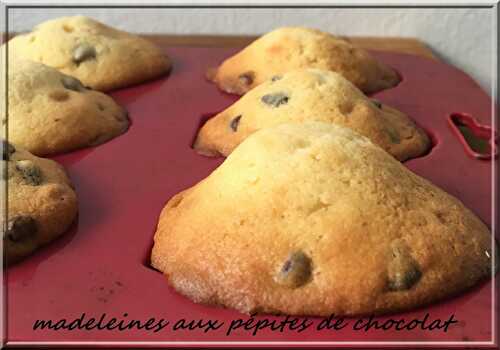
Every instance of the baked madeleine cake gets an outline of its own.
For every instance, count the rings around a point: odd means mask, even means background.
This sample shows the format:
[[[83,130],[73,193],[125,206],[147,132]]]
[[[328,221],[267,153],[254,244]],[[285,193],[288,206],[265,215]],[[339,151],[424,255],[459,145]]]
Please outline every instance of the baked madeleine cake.
[[[204,180],[171,198],[161,213],[155,235],[151,258],[152,266],[165,274],[170,285],[196,302],[221,305],[248,313],[256,312],[301,315],[350,315],[387,312],[414,308],[455,294],[474,285],[491,274],[491,235],[485,224],[458,200],[414,173],[368,139],[347,128],[320,122],[285,124],[261,130],[251,135],[232,152],[222,165]]]
[[[229,93],[242,94],[274,76],[283,74],[292,70],[308,68],[315,68],[334,71],[340,74],[350,81],[365,93],[371,93],[395,86],[399,83],[400,79],[397,73],[392,69],[374,58],[366,51],[343,39],[318,30],[300,27],[282,27],[264,35],[236,54],[228,58],[217,69],[209,69],[206,76],[215,83],[220,89]]]
[[[200,130],[194,145],[198,152],[207,155],[227,155],[248,136],[257,130],[289,122],[319,121],[348,127],[365,136],[401,161],[420,156],[426,153],[431,145],[430,139],[424,131],[420,128],[405,114],[378,101],[367,97],[358,89],[339,74],[329,71],[314,69],[303,69],[289,72],[271,79],[254,88],[228,108],[206,122]]]
[[[156,46],[147,40],[136,35],[112,28],[93,19],[83,16],[71,16],[58,18],[41,23],[29,33],[17,36],[8,42],[9,50],[9,57],[27,59],[48,65],[57,69],[80,80],[84,85],[100,91],[107,91],[140,83],[166,74],[171,69],[171,60]]]
[[[33,61],[19,59],[11,62],[8,69],[8,124],[9,140],[38,156],[67,152],[79,148],[101,144],[124,133],[129,128],[129,121],[126,110],[115,102],[111,97],[101,92],[86,88],[77,78],[64,74],[53,68]],[[5,115],[2,120],[5,124]]]
[[[7,222],[4,222],[4,214],[0,220],[3,230],[3,243],[5,260],[8,265],[17,262],[66,232],[71,224],[75,219],[78,211],[77,196],[70,181],[63,167],[54,161],[49,159],[38,158],[16,145],[2,141],[4,178],[7,182]]]

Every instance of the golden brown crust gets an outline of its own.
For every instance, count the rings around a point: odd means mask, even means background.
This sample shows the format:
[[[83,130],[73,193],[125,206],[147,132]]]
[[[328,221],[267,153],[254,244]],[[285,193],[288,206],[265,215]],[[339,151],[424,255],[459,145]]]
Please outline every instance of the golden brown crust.
[[[9,57],[27,59],[39,62],[55,68],[66,74],[76,77],[85,85],[97,90],[104,91],[125,87],[143,82],[160,76],[167,73],[171,67],[171,61],[161,50],[149,41],[132,34],[112,28],[90,18],[82,16],[71,16],[47,21],[39,25],[30,33],[17,36],[9,42]]]
[[[288,122],[318,121],[336,124],[350,128],[365,136],[401,161],[420,156],[426,153],[432,143],[426,133],[412,122],[406,115],[395,109],[368,98],[352,84],[335,72],[313,69],[293,71],[263,83],[250,91],[228,108],[209,120],[199,131],[194,147],[199,153],[210,156],[222,154],[226,156],[248,136],[257,130]]]
[[[65,152],[78,148],[97,145],[105,142],[123,133],[128,129],[129,123],[126,110],[115,102],[112,98],[103,93],[85,88],[77,79],[61,73],[55,69],[42,64],[26,60],[15,60],[9,65],[8,114],[8,125],[10,141],[21,146],[36,155],[45,155]]]
[[[315,68],[337,72],[349,80],[361,90],[366,93],[371,93],[395,86],[401,80],[396,72],[384,64],[376,60],[366,51],[353,45],[349,42],[327,33],[312,29],[299,27],[283,27],[270,32],[264,35],[235,55],[227,59],[218,67],[216,72],[209,74],[208,78],[214,82],[222,90],[227,92],[241,95],[274,76],[283,74],[292,70],[308,68]]]
[[[258,131],[245,140],[209,177],[171,200],[160,216],[151,259],[153,266],[164,273],[173,287],[197,302],[219,304],[246,312],[254,311],[304,315],[348,315],[386,312],[413,308],[462,291],[488,276],[491,259],[490,234],[486,226],[458,200],[410,171],[388,154],[365,138],[348,129],[329,124],[315,123],[287,124]]]
[[[7,208],[8,218],[6,223],[2,222],[3,232],[4,251],[7,264],[12,264],[26,257],[42,246],[48,243],[67,231],[77,214],[78,208],[76,194],[62,166],[52,160],[40,158],[33,155],[16,145],[11,145],[13,152],[9,154],[4,151],[4,163],[6,167],[8,182]]]

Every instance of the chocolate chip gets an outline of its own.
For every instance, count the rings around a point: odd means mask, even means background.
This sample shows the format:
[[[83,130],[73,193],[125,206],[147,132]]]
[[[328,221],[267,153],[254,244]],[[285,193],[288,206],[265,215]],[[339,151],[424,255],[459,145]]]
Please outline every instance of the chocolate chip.
[[[3,140],[3,152],[2,150],[3,156],[3,160],[6,161],[10,160],[10,156],[14,153],[16,152],[16,150],[14,146],[7,141],[5,140]]]
[[[33,163],[32,161],[28,160],[21,160],[16,163],[16,168],[21,174],[24,180],[29,184],[35,186],[39,186],[42,182],[42,174],[40,168]]]
[[[400,291],[409,289],[419,281],[422,275],[417,262],[414,260],[405,244],[402,241],[398,240],[391,245],[391,250],[392,256],[388,266],[388,289],[391,291]]]
[[[61,80],[62,85],[67,89],[74,91],[80,92],[81,91],[85,91],[85,88],[81,82],[77,79],[73,77],[65,75]]]
[[[261,101],[266,104],[275,108],[280,106],[280,105],[288,103],[289,98],[286,94],[279,92],[280,93],[267,94],[263,96],[262,95]]]
[[[282,266],[275,280],[280,284],[290,288],[296,288],[301,286],[305,284],[309,281],[311,277],[312,265],[311,259],[304,253],[300,251],[297,251],[290,254]]]
[[[375,99],[371,99],[372,102],[378,109],[382,109],[382,103],[379,101]]]
[[[13,242],[17,242],[31,237],[35,235],[37,231],[37,227],[36,222],[31,216],[24,216],[16,216],[8,221],[6,230],[4,236],[6,238]]]
[[[81,44],[74,49],[72,58],[74,63],[79,64],[84,61],[97,58],[96,57],[96,51],[94,47],[90,45],[86,44]]]
[[[235,132],[237,131],[241,117],[243,116],[241,115],[239,115],[237,116],[231,120],[230,125],[231,129]]]
[[[240,74],[238,78],[241,83],[248,86],[252,84],[254,80],[254,73],[252,72],[245,72],[245,73]]]
[[[282,77],[281,75],[275,75],[271,77],[271,81],[274,82],[279,80],[283,78]]]
[[[394,291],[409,290],[421,277],[421,273],[419,269],[414,265],[408,265],[405,269],[397,272],[393,275],[389,281],[389,290]]]

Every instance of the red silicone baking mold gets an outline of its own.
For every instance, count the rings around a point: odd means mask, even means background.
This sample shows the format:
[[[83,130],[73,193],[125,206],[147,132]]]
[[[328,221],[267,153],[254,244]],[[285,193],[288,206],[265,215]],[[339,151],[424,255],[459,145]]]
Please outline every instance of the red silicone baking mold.
[[[189,147],[204,115],[222,110],[238,98],[225,94],[204,79],[206,68],[215,66],[237,49],[172,47],[164,49],[175,62],[170,76],[153,82],[115,92],[112,96],[128,109],[133,123],[127,133],[103,145],[53,157],[66,167],[76,187],[79,198],[79,219],[71,231],[24,261],[8,269],[6,274],[7,328],[8,341],[17,343],[110,341],[117,342],[161,342],[165,345],[199,345],[202,341],[221,346],[220,342],[269,342],[276,345],[299,345],[303,342],[341,342],[389,342],[428,341],[433,342],[492,341],[492,282],[485,282],[459,296],[405,313],[395,314],[379,318],[423,318],[427,312],[431,319],[448,319],[452,313],[459,322],[447,331],[382,331],[356,332],[347,327],[340,331],[272,332],[264,329],[255,336],[241,330],[227,337],[224,328],[214,332],[164,330],[156,333],[144,330],[115,331],[101,330],[32,330],[36,319],[71,320],[85,313],[87,318],[99,318],[103,312],[109,317],[146,320],[152,317],[174,321],[178,319],[216,319],[227,322],[236,318],[248,318],[236,311],[196,304],[172,290],[162,275],[147,266],[155,227],[160,211],[171,196],[203,179],[224,160],[199,156]],[[450,127],[448,118],[453,112],[473,116],[478,124],[491,125],[492,101],[467,75],[452,67],[437,61],[409,55],[373,52],[376,57],[398,70],[404,79],[398,86],[376,94],[376,98],[407,113],[432,136],[435,145],[428,155],[404,163],[407,167],[460,199],[491,227],[492,219],[492,160],[477,160],[466,153],[460,140]]]

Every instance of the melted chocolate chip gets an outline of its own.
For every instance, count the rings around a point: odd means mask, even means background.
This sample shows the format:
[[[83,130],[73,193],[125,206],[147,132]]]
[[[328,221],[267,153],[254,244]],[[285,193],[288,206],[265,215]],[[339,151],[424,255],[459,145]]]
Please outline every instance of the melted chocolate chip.
[[[16,150],[14,146],[7,141],[5,140],[3,140],[3,151],[2,149],[3,156],[3,160],[6,161],[10,160],[10,156],[14,153],[16,152]]]
[[[85,88],[81,82],[77,79],[73,77],[65,75],[61,80],[62,85],[67,89],[78,92],[85,91]]]
[[[30,216],[17,216],[8,221],[6,230],[4,236],[4,238],[8,239],[13,242],[17,242],[34,236],[37,232],[37,228],[36,221]]]
[[[398,240],[394,242],[391,246],[392,259],[390,261],[388,267],[388,289],[391,291],[397,291],[408,290],[420,280],[422,274],[417,263],[410,254],[409,250],[403,242]]]
[[[409,265],[402,269],[401,269],[392,276],[391,277],[388,284],[389,290],[394,291],[409,290],[421,277],[421,271],[414,265]]]
[[[268,105],[275,108],[280,106],[280,105],[288,103],[289,99],[289,98],[286,94],[279,92],[280,93],[267,94],[263,96],[262,95],[261,101],[267,105]]]
[[[16,163],[16,170],[20,172],[25,182],[30,185],[37,186],[41,184],[43,180],[42,177],[42,173],[39,167],[35,165],[32,161],[28,160],[21,160]]]
[[[242,116],[240,115],[237,116],[231,120],[230,124],[230,128],[235,132],[237,131],[240,121],[240,120]]]
[[[96,51],[94,47],[87,44],[81,44],[74,49],[72,58],[74,63],[79,64],[87,60],[94,59],[96,58]]]
[[[282,266],[275,280],[280,284],[290,288],[296,288],[301,286],[305,284],[310,280],[312,271],[312,261],[304,252],[298,251],[290,254]]]
[[[251,72],[246,72],[241,74],[238,78],[241,83],[248,86],[252,84],[254,80],[254,73],[250,71]]]
[[[271,77],[271,81],[274,82],[279,80],[283,78],[282,77],[281,75],[275,75]]]

